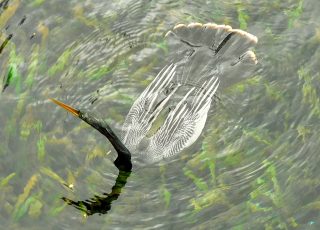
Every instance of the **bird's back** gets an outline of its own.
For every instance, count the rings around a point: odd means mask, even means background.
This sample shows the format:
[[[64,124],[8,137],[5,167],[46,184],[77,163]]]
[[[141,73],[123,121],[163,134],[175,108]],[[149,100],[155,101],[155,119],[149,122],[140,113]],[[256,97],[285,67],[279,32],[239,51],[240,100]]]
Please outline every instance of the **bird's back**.
[[[166,34],[167,41],[169,48],[169,59],[171,63],[164,67],[156,77],[142,93],[134,103],[127,116],[123,126],[125,131],[122,137],[123,142],[133,154],[150,163],[175,155],[195,142],[203,130],[213,98],[218,88],[226,87],[239,81],[249,75],[250,71],[257,62],[254,52],[249,49],[258,42],[256,37],[242,30],[235,30],[228,26],[224,25],[192,23],[188,25],[179,24]],[[160,116],[165,117],[156,130],[150,131]]]

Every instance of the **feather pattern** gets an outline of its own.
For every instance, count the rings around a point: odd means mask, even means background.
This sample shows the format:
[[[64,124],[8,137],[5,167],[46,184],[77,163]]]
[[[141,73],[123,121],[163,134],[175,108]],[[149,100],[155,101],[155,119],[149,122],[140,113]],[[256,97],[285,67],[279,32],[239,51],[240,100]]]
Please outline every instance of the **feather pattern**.
[[[255,53],[248,49],[257,43],[257,37],[241,30],[236,30],[224,25],[192,23],[188,25],[180,24],[174,27],[173,31],[169,31],[166,36],[172,56],[171,55],[172,64],[164,67],[150,84],[137,99],[132,106],[125,120],[123,127],[124,132],[120,138],[132,154],[133,158],[137,157],[145,163],[153,163],[177,154],[195,142],[202,132],[214,97],[219,87],[225,87],[246,77],[249,73],[248,69],[257,63]],[[155,121],[168,107],[169,111],[162,125],[150,136],[149,132]]]

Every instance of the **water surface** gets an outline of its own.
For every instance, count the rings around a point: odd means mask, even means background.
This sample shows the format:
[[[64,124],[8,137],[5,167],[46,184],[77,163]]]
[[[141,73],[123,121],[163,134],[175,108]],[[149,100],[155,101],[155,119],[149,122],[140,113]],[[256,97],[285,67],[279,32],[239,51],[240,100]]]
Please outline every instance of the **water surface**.
[[[320,4],[316,0],[264,1],[206,1],[202,0],[190,1],[81,1],[11,0],[0,2],[0,86],[3,91],[0,95],[0,223],[7,229],[63,229],[292,229],[318,229],[320,225],[319,137],[318,133],[320,112],[319,87]],[[259,62],[252,76],[218,92],[218,100],[208,119],[203,133],[196,143],[173,159],[161,165],[145,168],[132,172],[121,194],[107,214],[84,217],[82,212],[64,203],[61,197],[80,200],[110,192],[118,171],[112,163],[116,156],[111,144],[101,135],[84,123],[53,105],[47,98],[53,97],[79,108],[88,109],[104,119],[117,130],[123,121],[134,100],[168,62],[168,49],[164,35],[178,23],[188,24],[192,22],[226,24],[245,30],[257,36],[259,41],[255,49]],[[73,185],[72,190],[65,185]]]

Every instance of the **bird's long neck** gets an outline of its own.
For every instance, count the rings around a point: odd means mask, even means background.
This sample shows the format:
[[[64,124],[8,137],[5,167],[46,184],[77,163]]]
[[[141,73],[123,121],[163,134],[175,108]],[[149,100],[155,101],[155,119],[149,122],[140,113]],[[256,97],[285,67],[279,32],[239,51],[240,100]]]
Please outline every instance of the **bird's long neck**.
[[[90,125],[97,130],[107,138],[111,143],[117,152],[118,156],[116,160],[114,162],[115,166],[120,170],[129,171],[131,171],[132,167],[131,158],[131,154],[129,151],[107,123],[103,121],[101,121],[95,118],[94,117],[80,111],[79,112],[79,118],[81,119]]]

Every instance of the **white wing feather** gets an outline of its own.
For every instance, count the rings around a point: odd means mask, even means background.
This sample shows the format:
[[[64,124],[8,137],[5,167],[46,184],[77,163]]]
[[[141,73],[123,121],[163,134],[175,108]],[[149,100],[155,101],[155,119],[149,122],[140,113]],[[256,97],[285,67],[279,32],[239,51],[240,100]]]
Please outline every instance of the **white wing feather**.
[[[149,161],[155,162],[174,155],[193,144],[200,135],[204,127],[207,118],[207,114],[210,108],[213,96],[216,92],[219,85],[219,79],[216,77],[212,77],[209,82],[205,82],[201,88],[192,88],[169,114],[163,125],[151,139],[151,143],[147,152]],[[192,97],[190,96],[194,93],[196,94]]]
[[[173,94],[174,94],[178,87],[172,87],[171,81],[175,74],[176,66],[172,64],[165,67],[161,70],[157,76],[133,104],[124,122],[123,126],[126,131],[122,138],[124,143],[128,145],[136,145],[144,138],[151,127],[154,121]]]
[[[224,88],[233,84],[250,75],[249,69],[257,63],[256,55],[249,49],[257,43],[256,37],[242,30],[237,30],[225,25],[192,23],[188,25],[179,24],[166,35],[170,51],[170,60],[175,63],[163,68],[157,76],[134,103],[127,116],[123,126],[125,131],[122,137],[123,142],[133,154],[143,159],[144,162],[151,163],[175,155],[195,142],[200,135],[204,127],[213,97],[219,87]],[[169,104],[175,106],[168,114],[163,124],[155,134],[149,139],[147,135],[153,123]]]

